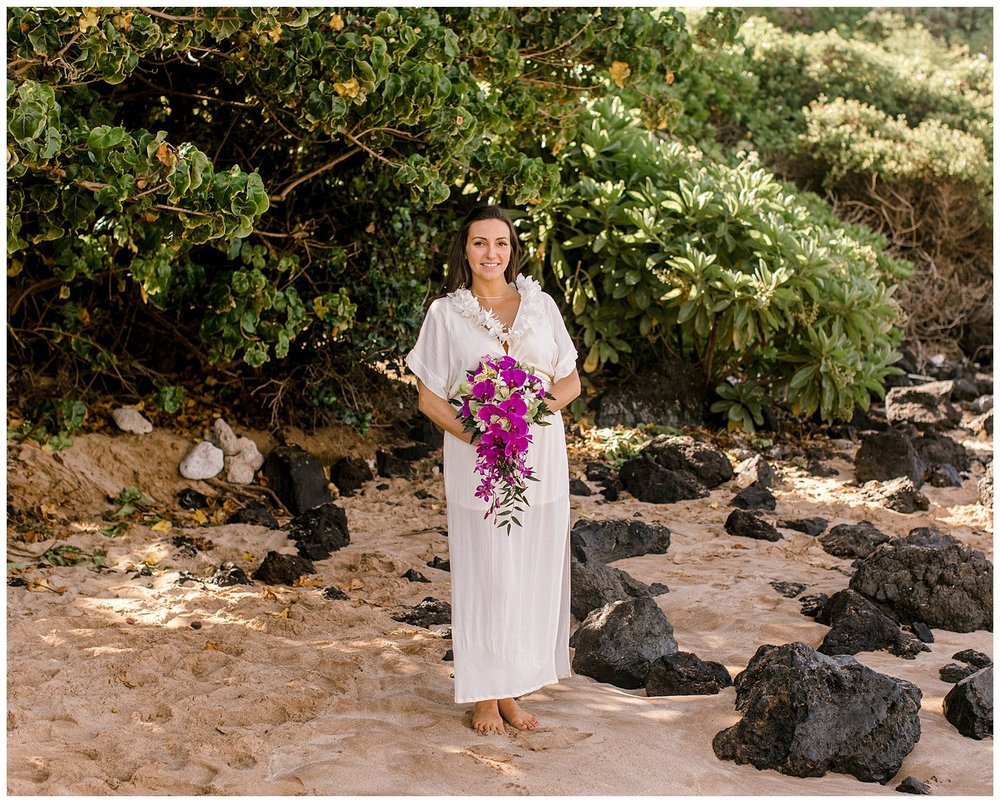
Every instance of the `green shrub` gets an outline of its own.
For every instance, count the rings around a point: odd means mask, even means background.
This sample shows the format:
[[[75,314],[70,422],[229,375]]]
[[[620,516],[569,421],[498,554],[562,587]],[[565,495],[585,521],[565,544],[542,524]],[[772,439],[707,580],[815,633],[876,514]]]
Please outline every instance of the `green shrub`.
[[[747,161],[734,167],[704,159],[701,153],[641,129],[637,114],[614,100],[595,102],[582,120],[574,144],[557,155],[566,181],[554,204],[539,216],[530,234],[547,273],[563,292],[585,353],[583,371],[595,372],[609,363],[628,362],[631,367],[645,366],[669,351],[700,364],[713,388],[732,373],[768,387],[773,395],[784,395],[793,412],[807,417],[817,411],[826,421],[849,415],[856,402],[865,408],[898,357],[894,350],[899,338],[894,282],[907,276],[910,267],[880,254],[884,239],[839,227],[816,199],[801,200],[766,171]]]

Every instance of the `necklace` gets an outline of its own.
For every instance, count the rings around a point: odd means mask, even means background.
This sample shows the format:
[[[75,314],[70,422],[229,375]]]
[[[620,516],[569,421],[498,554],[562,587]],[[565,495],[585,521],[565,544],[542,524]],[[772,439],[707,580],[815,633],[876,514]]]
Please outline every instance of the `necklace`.
[[[498,296],[486,296],[473,293],[473,294],[477,299],[494,300],[506,298],[512,294],[509,292],[505,294]]]

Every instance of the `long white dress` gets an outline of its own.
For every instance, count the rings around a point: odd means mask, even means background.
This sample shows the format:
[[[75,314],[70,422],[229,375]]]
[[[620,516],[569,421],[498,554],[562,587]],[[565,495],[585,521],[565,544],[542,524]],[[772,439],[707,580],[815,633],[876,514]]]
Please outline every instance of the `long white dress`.
[[[558,412],[549,417],[550,426],[532,426],[527,462],[540,481],[528,483],[526,508],[510,531],[493,525],[493,517],[483,518],[488,505],[473,495],[480,479],[475,472],[476,448],[447,432],[444,437],[444,472],[451,571],[455,699],[459,703],[519,696],[569,676],[569,506],[568,469],[562,416]],[[499,357],[505,353],[532,367],[547,387],[575,369],[577,354],[554,300],[530,277],[518,276],[514,285],[521,297],[517,315],[509,331],[464,288],[431,303],[415,345],[406,358],[407,365],[431,392],[447,400],[457,396],[457,388],[484,355]]]

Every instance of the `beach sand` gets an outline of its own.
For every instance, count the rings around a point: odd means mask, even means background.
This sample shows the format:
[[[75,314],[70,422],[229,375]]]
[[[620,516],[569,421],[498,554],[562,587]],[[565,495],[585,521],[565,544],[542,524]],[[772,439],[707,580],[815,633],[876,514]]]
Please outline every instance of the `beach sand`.
[[[302,795],[495,795],[888,795],[908,775],[929,783],[933,794],[991,795],[993,741],[964,738],[942,715],[942,699],[951,687],[937,673],[958,649],[973,648],[993,656],[993,634],[935,631],[930,650],[909,661],[883,652],[858,654],[856,660],[880,672],[912,681],[922,689],[921,738],[890,784],[864,783],[841,773],[806,780],[717,760],[711,746],[713,735],[737,721],[732,687],[717,695],[655,698],[576,676],[521,698],[543,725],[534,732],[481,736],[469,729],[471,705],[454,705],[444,625],[425,630],[389,618],[428,597],[449,600],[449,574],[425,564],[448,553],[439,452],[415,465],[416,479],[376,479],[355,496],[338,500],[349,519],[351,545],[316,563],[315,585],[218,587],[204,582],[222,562],[233,561],[251,574],[269,550],[295,554],[285,533],[248,525],[203,526],[177,504],[176,492],[190,486],[216,498],[208,523],[236,509],[232,486],[183,480],[175,469],[193,440],[159,429],[147,436],[100,432],[76,436],[72,448],[55,454],[29,444],[8,444],[8,508],[37,516],[37,527],[8,525],[8,561],[29,586],[7,588],[8,793],[18,795]],[[786,529],[776,544],[730,536],[722,530],[736,486],[729,482],[705,499],[668,505],[643,504],[628,496],[609,504],[598,495],[572,498],[572,519],[640,518],[672,529],[670,551],[614,563],[643,582],[664,582],[671,591],[655,599],[672,623],[680,649],[740,672],[760,645],[800,641],[817,647],[828,629],[800,613],[800,603],[777,594],[770,581],[805,582],[807,594],[847,588],[851,561],[829,556],[812,537]],[[824,516],[832,524],[868,520],[890,535],[904,535],[916,526],[937,525],[992,558],[992,512],[977,504],[977,473],[959,489],[924,487],[932,509],[907,516],[861,501],[847,454],[828,462],[840,475],[819,479],[786,462],[775,462],[783,481],[776,493],[779,517]],[[117,538],[100,534],[116,507],[107,498],[138,484],[168,523],[133,523]],[[37,569],[38,557],[59,544],[106,552],[107,570],[95,571],[91,563]],[[286,436],[327,461],[346,453],[343,437],[290,431]],[[333,585],[348,593],[349,601],[327,600],[321,591]],[[571,453],[571,472],[581,477],[587,454]],[[411,567],[432,582],[412,584],[400,576]],[[993,447],[964,434],[965,445],[984,453]],[[191,538],[196,549],[173,546],[179,534]],[[264,433],[250,433],[264,449],[274,445]]]

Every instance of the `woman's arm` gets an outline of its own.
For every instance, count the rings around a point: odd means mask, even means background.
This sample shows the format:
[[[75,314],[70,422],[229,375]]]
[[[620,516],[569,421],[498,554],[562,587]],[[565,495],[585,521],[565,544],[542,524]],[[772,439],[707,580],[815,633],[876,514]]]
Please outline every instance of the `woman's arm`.
[[[418,409],[435,424],[444,430],[452,434],[470,444],[472,433],[465,431],[462,423],[458,416],[456,408],[447,401],[429,390],[421,381],[417,378],[418,394]]]
[[[578,373],[575,369],[572,373],[560,379],[553,384],[549,391],[555,398],[547,401],[548,408],[554,412],[560,410],[579,396],[581,391],[581,385]]]

